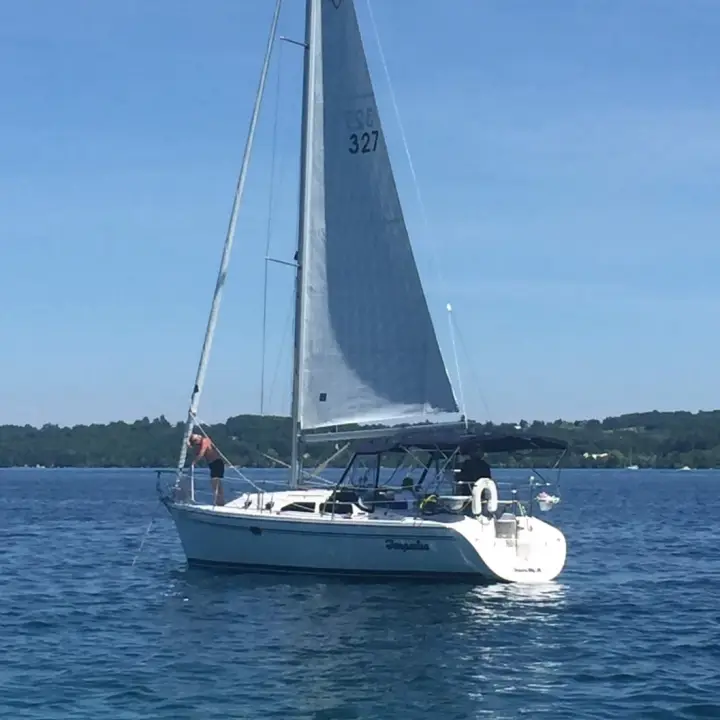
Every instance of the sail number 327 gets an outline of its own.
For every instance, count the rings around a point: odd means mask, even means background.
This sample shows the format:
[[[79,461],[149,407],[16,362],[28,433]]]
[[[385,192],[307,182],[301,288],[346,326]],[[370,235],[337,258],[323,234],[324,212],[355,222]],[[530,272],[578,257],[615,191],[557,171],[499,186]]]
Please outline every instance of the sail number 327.
[[[349,151],[352,154],[373,152],[377,149],[379,132],[376,130],[359,133],[351,133],[349,140],[350,140]]]
[[[373,129],[378,127],[376,114],[376,110],[373,106],[351,110],[345,113],[345,121],[347,130],[349,133],[349,142],[348,149],[351,154],[364,154],[376,151],[378,146],[379,136],[379,129]]]

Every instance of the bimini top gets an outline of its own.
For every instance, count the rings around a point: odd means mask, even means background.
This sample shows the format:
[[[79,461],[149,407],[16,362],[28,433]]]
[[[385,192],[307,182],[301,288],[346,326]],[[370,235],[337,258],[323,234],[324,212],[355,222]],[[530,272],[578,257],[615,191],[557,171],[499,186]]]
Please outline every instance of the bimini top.
[[[466,430],[465,425],[435,427],[429,425],[411,428],[405,427],[396,430],[388,429],[388,433],[380,437],[359,442],[354,449],[357,454],[374,454],[404,451],[408,448],[424,451],[436,451],[453,452],[457,450],[462,454],[478,452],[492,453],[515,452],[526,450],[544,450],[565,451],[569,445],[562,440],[535,435],[525,434],[510,435],[493,433],[475,430],[471,424]]]

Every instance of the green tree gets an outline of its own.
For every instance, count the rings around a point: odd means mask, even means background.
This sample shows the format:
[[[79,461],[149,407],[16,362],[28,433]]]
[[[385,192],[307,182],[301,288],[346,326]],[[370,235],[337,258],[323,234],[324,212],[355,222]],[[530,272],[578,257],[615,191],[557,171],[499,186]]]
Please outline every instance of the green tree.
[[[606,418],[572,421],[501,423],[484,423],[477,428],[481,431],[514,434],[530,433],[560,438],[571,445],[564,464],[573,467],[625,467],[631,458],[642,467],[678,468],[686,465],[699,468],[720,467],[720,411],[707,411],[698,413],[653,411]],[[170,422],[163,416],[151,420],[145,417],[132,423],[119,422],[63,427],[48,423],[41,427],[0,425],[0,467],[30,465],[88,467],[166,467],[175,465],[182,440],[183,424]],[[291,448],[291,423],[289,418],[277,416],[238,415],[206,429],[232,463],[243,466],[273,467],[273,458],[289,463]],[[492,457],[494,466],[524,467],[544,467],[553,462],[555,458],[540,455],[520,457]],[[313,444],[305,447],[307,466],[319,464],[335,452],[334,444]],[[341,465],[347,461],[344,455],[333,464]]]

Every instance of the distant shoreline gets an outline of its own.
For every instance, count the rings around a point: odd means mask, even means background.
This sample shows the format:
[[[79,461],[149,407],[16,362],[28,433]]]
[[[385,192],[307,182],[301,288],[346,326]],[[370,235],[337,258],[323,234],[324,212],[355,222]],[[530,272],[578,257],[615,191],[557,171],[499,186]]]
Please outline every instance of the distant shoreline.
[[[720,410],[693,413],[683,411],[634,413],[615,417],[575,421],[559,420],[548,422],[520,420],[516,423],[478,424],[482,432],[510,434],[527,433],[558,438],[568,443],[569,450],[562,462],[563,469],[628,469],[637,464],[641,469],[720,469]],[[175,467],[183,435],[184,424],[170,422],[164,416],[151,420],[146,417],[131,423],[121,422],[63,427],[47,424],[42,427],[0,425],[0,468],[21,467],[164,469]],[[246,468],[278,468],[290,461],[291,418],[280,416],[241,415],[204,428],[234,465]],[[539,455],[489,458],[493,467],[524,468],[548,468],[558,456]],[[305,466],[312,469],[337,452],[334,443],[305,446]],[[348,459],[346,454],[333,461],[329,467],[343,467]]]
[[[136,470],[154,474],[160,471],[167,474],[175,473],[176,468],[169,467],[119,466],[31,466],[0,466],[0,470],[50,470],[54,471],[73,470],[106,471]],[[631,474],[642,472],[663,471],[674,472],[701,471],[705,472],[720,471],[720,467],[695,468],[689,467],[640,467],[636,468],[620,467],[606,467],[568,466],[564,465],[557,469],[562,471],[611,472],[617,473],[621,472]],[[287,468],[279,467],[245,466],[234,466],[240,471],[251,471],[256,470],[289,472]],[[502,471],[524,470],[531,471],[537,466],[524,466],[518,465],[511,467],[496,465],[492,469]],[[194,469],[196,473],[207,474],[208,470],[205,466]],[[335,470],[341,470],[340,465],[329,468]],[[311,466],[306,466],[306,470],[313,470]],[[547,467],[538,468],[547,471]]]

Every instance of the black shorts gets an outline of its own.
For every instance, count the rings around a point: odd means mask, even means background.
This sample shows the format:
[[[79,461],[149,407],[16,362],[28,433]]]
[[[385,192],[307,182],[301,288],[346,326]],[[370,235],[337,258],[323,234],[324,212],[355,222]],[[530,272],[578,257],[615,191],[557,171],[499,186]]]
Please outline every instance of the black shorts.
[[[225,465],[222,459],[218,458],[207,464],[210,471],[211,478],[223,478],[224,476]]]

